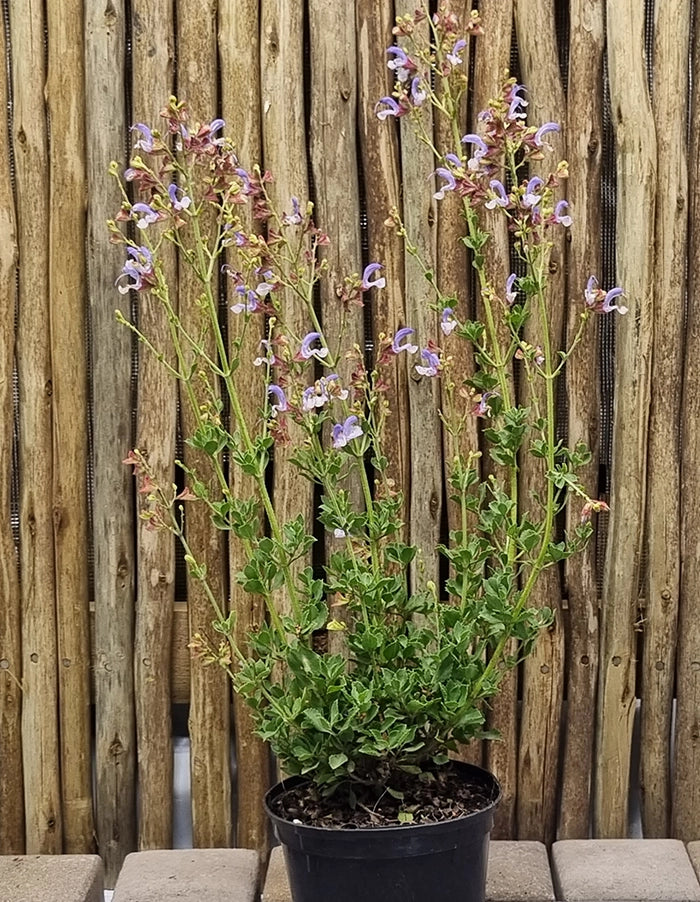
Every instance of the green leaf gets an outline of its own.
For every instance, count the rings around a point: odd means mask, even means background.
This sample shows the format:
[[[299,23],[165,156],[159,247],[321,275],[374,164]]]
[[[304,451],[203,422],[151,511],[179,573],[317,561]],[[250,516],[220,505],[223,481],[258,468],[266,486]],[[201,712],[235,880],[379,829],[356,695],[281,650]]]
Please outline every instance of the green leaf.
[[[347,755],[343,753],[338,753],[329,756],[328,763],[332,770],[336,770],[341,767],[349,760]]]
[[[401,823],[411,823],[414,821],[414,817],[412,813],[407,811],[399,811],[397,820]]]

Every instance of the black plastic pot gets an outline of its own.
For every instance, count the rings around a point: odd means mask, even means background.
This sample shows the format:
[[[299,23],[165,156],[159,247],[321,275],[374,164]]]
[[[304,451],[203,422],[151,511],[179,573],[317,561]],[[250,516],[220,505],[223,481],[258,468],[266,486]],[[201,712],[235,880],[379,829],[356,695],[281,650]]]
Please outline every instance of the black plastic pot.
[[[302,778],[294,777],[276,785],[268,793],[265,800],[266,809],[284,850],[293,902],[484,902],[489,836],[500,795],[500,787],[494,776],[476,766],[453,762],[466,781],[482,783],[492,801],[487,808],[466,816],[439,823],[370,828],[336,829],[305,826],[280,818],[270,810],[270,803],[288,789],[305,782]]]

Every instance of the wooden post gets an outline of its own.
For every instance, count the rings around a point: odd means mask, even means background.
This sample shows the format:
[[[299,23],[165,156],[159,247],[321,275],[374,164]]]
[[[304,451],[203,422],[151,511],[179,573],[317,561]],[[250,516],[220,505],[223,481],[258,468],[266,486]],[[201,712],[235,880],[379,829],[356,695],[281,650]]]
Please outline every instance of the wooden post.
[[[518,693],[517,670],[514,669],[504,678],[498,695],[491,700],[487,720],[488,726],[501,732],[502,740],[486,744],[485,764],[499,779],[503,792],[502,801],[496,815],[493,838],[516,838],[515,822],[517,778],[518,719],[517,715]],[[490,99],[499,95],[504,80],[508,73],[512,34],[513,0],[484,0],[479,9],[485,32],[484,38],[477,38],[475,49],[473,107],[475,114],[486,108]],[[508,231],[503,217],[484,210],[484,223],[492,237],[485,247],[487,266],[494,289],[499,294],[505,291],[506,281],[511,270]],[[497,470],[492,462],[485,459],[482,463],[482,475]],[[507,334],[502,332],[502,341],[509,341]],[[477,298],[477,309],[481,301]]]
[[[219,54],[221,77],[221,107],[229,135],[235,142],[242,167],[249,168],[261,159],[261,138],[260,69],[260,0],[219,0]],[[268,823],[261,800],[269,787],[271,773],[269,747],[256,735],[249,706],[234,693],[234,715],[237,770],[235,792],[236,805],[235,840],[237,846],[257,849],[262,858],[266,858],[269,845]],[[239,540],[231,534],[229,541],[231,604],[236,613],[236,640],[239,647],[246,647],[247,634],[266,619],[263,599],[244,592],[236,582],[236,575],[245,565],[247,558]],[[240,368],[236,376],[239,386],[244,378],[248,380],[240,395],[245,417],[254,422],[265,400],[261,376],[247,365]],[[263,335],[263,322],[253,318],[248,323],[240,350],[241,358],[248,364],[260,353],[259,343]],[[232,477],[232,491],[241,499],[256,495],[254,480],[236,472]],[[232,344],[244,332],[242,318],[232,314],[229,318],[229,335]],[[246,227],[252,230],[253,222],[248,209]],[[244,91],[239,89],[244,82],[248,88]]]
[[[17,367],[19,386],[20,548],[22,615],[22,733],[32,740],[23,744],[24,784],[27,852],[54,854],[62,851],[62,817],[60,791],[57,652],[52,492],[52,382],[49,323],[50,308],[47,278],[33,279],[26,269],[19,287],[19,315],[17,331]],[[48,150],[44,98],[44,11],[42,3],[12,1],[9,12],[14,46],[19,49],[12,58],[13,103],[13,136],[18,218],[18,247],[21,261],[30,261],[34,272],[46,276],[49,266],[47,229],[48,213]]]
[[[374,108],[380,97],[391,95],[394,80],[386,66],[386,49],[393,42],[393,1],[357,0],[358,118],[370,261],[383,263],[386,285],[379,302],[371,305],[372,340],[377,348],[382,336],[392,335],[406,323],[404,303],[404,245],[393,227],[385,224],[391,208],[401,211],[399,153],[397,129],[377,119]],[[389,476],[405,493],[408,487],[410,460],[407,363],[402,354],[384,373],[388,383],[387,397],[394,399],[382,440],[390,465]],[[407,524],[408,498],[406,493],[402,518]]]
[[[14,417],[12,388],[15,345],[16,270],[18,257],[15,204],[10,176],[10,143],[6,118],[0,146],[0,468],[0,854],[23,854],[25,846],[21,721],[21,602],[16,550],[11,521],[11,496]],[[0,109],[7,110],[8,88],[6,67],[0,73]],[[1,45],[7,47],[4,16],[0,27]]]
[[[412,591],[423,589],[428,580],[439,586],[439,561],[436,547],[439,542],[443,497],[442,460],[442,430],[438,413],[440,392],[438,380],[417,374],[414,359],[409,364],[410,463],[409,494],[409,542],[418,546],[419,551],[410,573]],[[430,176],[437,164],[432,153],[417,137],[413,125],[403,121],[400,132],[402,164],[403,217],[408,236],[428,266],[434,267],[436,256],[436,202],[433,197],[435,180]],[[407,325],[415,329],[416,344],[424,348],[428,341],[438,339],[438,316],[429,306],[431,289],[415,259],[405,252],[405,302]],[[431,136],[434,130],[432,109],[426,103],[420,111],[425,132]],[[414,13],[415,4],[409,0],[401,0],[396,3],[396,16]],[[425,42],[429,34],[428,22],[424,21],[416,26],[415,32]]]
[[[540,635],[532,655],[523,666],[523,698],[519,752],[517,821],[519,839],[551,842],[555,839],[560,727],[562,711],[564,674],[564,636],[559,573],[555,566],[542,573],[532,600],[534,604],[551,608],[556,614],[551,628]],[[523,79],[528,90],[528,124],[537,126],[552,121],[565,126],[566,104],[560,77],[553,5],[545,0],[518,0],[514,8]],[[546,300],[553,354],[562,346],[566,303],[565,264],[566,237],[563,227],[553,227],[550,237],[549,281]],[[532,494],[546,483],[543,462],[526,453],[521,456],[521,506],[536,519],[538,515]],[[530,174],[546,177],[563,157],[564,139],[560,133],[547,135],[547,141],[554,150],[542,162],[530,167]],[[533,315],[524,328],[525,339],[535,346],[543,341],[538,316]],[[544,409],[544,386],[541,381],[534,388]],[[524,384],[520,403],[529,403],[530,389]],[[564,182],[556,196],[561,197],[567,189]]]
[[[59,664],[60,739],[64,840],[64,853],[91,853],[95,849],[92,789],[92,736],[89,677],[91,667],[88,630],[88,572],[84,551],[88,544],[87,493],[86,489],[88,420],[87,381],[87,349],[85,343],[85,238],[86,221],[85,116],[84,55],[80,39],[84,27],[83,0],[47,3],[48,47],[47,103],[51,123],[49,221],[49,276],[53,411],[53,522],[56,563],[56,599]]]
[[[111,159],[125,165],[125,104],[124,93],[125,29],[123,0],[112,0],[106,7],[86,4],[86,99],[88,162],[88,268],[87,287],[90,306],[93,402],[95,601],[96,812],[99,851],[106,865],[106,886],[113,886],[125,855],[136,847],[135,799],[135,730],[133,680],[134,537],[133,476],[121,462],[133,443],[131,431],[131,383],[132,341],[130,332],[117,324],[113,313],[118,304],[114,283],[123,264],[123,248],[111,245],[105,223],[119,211],[122,197],[108,170]]]
[[[232,843],[232,827],[230,748],[230,685],[226,674],[218,668],[206,667],[199,661],[193,660],[191,670],[190,729],[193,838],[194,847],[225,847]],[[217,113],[217,45],[215,0],[177,0],[178,90],[189,106],[192,116],[199,121],[211,121]],[[226,596],[226,552],[223,534],[213,526],[208,509],[203,505],[192,504],[187,507],[186,534],[197,560],[206,561],[208,580],[215,595],[223,603]],[[199,334],[202,314],[196,303],[202,285],[181,261],[179,276],[179,314],[184,328],[192,334]],[[199,582],[188,577],[188,606],[191,632],[209,633],[214,611]],[[204,454],[185,449],[186,464],[195,468],[200,479],[208,485],[213,497],[218,491],[213,470]],[[195,431],[197,418],[185,393],[181,391],[183,435],[188,438]],[[211,332],[206,339],[209,354],[217,355]],[[204,217],[202,231],[211,233],[214,220]],[[204,394],[195,386],[198,403],[204,400]]]
[[[656,224],[655,229],[654,333],[648,451],[646,600],[642,681],[641,736],[642,815],[644,836],[668,837],[671,822],[670,751],[680,571],[680,499],[679,446],[686,278],[687,192],[687,104],[689,88],[688,58],[691,17],[691,0],[672,3],[660,3],[655,6],[653,114],[658,140]]]
[[[601,681],[596,767],[594,827],[595,835],[605,838],[626,836],[632,726],[635,701],[635,625],[644,514],[653,302],[653,252],[656,181],[656,139],[648,91],[644,47],[644,9],[634,0],[607,2],[607,29],[611,103],[617,151],[617,280],[625,289],[629,314],[616,320],[616,368],[611,509],[602,608]]]
[[[567,191],[573,216],[568,271],[568,345],[577,333],[584,304],[584,290],[590,274],[600,275],[601,198],[599,189],[601,173],[604,29],[602,0],[576,0],[571,4],[568,97],[565,139],[570,170]],[[588,839],[591,807],[591,778],[595,729],[595,707],[598,669],[598,595],[595,538],[582,553],[567,560],[565,574],[568,611],[565,615],[566,639],[567,710],[563,739],[559,839]],[[592,461],[579,475],[589,496],[598,498],[599,424],[600,397],[598,368],[599,346],[597,321],[589,324],[578,348],[566,365],[569,448],[582,440],[592,452]],[[567,530],[572,533],[580,519],[580,507],[574,503],[567,510]]]
[[[150,530],[139,519],[137,527],[137,552],[136,615],[134,645],[134,680],[138,782],[138,850],[169,848],[172,844],[173,826],[173,758],[170,681],[164,676],[170,673],[175,571],[175,550],[173,536],[166,531]],[[164,127],[157,117],[173,90],[174,22],[172,0],[133,0],[131,11],[132,57],[132,121]],[[159,484],[167,486],[175,481],[174,468],[177,388],[172,378],[148,350],[140,346],[137,408],[136,447],[146,455]],[[156,347],[166,352],[170,347],[169,324],[162,308],[155,300],[139,304],[139,326]],[[170,286],[175,287],[176,263],[174,249],[165,241],[160,252]],[[145,505],[144,496],[138,496],[139,502]]]
[[[700,655],[700,596],[697,591],[700,580],[700,483],[697,476],[700,471],[700,391],[700,275],[694,263],[700,256],[700,132],[694,127],[690,132],[689,187],[690,209],[688,247],[688,311],[685,329],[686,340],[681,411],[681,488],[680,493],[681,515],[681,574],[676,677],[677,685],[672,821],[672,835],[687,841],[700,834],[700,756]],[[696,122],[700,111],[700,81],[694,77],[692,88],[691,122]],[[700,62],[700,34],[696,17],[692,53],[692,71],[696,72]]]

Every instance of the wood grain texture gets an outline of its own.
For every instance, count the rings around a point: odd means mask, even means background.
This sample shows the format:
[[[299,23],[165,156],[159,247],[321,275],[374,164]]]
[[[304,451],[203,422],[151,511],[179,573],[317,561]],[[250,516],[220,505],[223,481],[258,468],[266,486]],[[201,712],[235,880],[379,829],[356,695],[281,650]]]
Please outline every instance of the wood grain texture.
[[[397,129],[389,123],[379,121],[373,111],[378,98],[391,94],[393,87],[392,75],[386,66],[386,48],[392,44],[393,8],[392,0],[357,0],[358,121],[364,193],[367,221],[369,261],[383,263],[386,285],[378,298],[370,302],[373,341],[377,348],[383,337],[393,335],[401,327],[407,325],[404,300],[404,254],[403,243],[393,226],[385,224],[389,213],[393,207],[401,212],[399,149]],[[389,461],[388,476],[404,493],[402,519],[406,524],[408,515],[408,484],[410,469],[408,394],[408,362],[405,355],[400,355],[383,370],[388,386],[386,394],[391,404],[382,441],[386,456]]]
[[[688,283],[688,305],[685,332],[685,361],[682,390],[680,463],[681,467],[680,505],[681,519],[681,571],[676,672],[677,699],[675,735],[674,775],[672,789],[672,835],[689,841],[700,833],[700,681],[700,598],[698,591],[700,576],[700,431],[697,426],[700,421],[700,274],[694,262],[700,257],[700,134],[697,128],[691,128],[688,167],[689,184]],[[691,99],[691,122],[696,123],[700,114],[700,80],[693,78]],[[700,35],[696,21],[691,60],[693,73],[700,64]]]
[[[410,542],[420,549],[410,570],[411,590],[421,590],[429,580],[439,586],[439,558],[436,548],[439,542],[443,500],[442,447],[442,429],[438,413],[440,394],[439,380],[417,374],[414,361],[410,361],[408,382],[410,434],[409,522]],[[403,219],[410,242],[416,246],[423,261],[434,270],[436,256],[436,202],[433,197],[435,160],[432,151],[418,139],[413,123],[402,120],[400,132],[402,168]],[[405,252],[405,305],[407,325],[415,330],[415,343],[423,348],[429,340],[437,340],[438,331],[438,316],[429,306],[433,299],[432,291],[415,259]],[[432,109],[426,104],[415,114],[421,118],[425,133],[432,136],[434,132]],[[406,0],[395,3],[397,16],[415,12],[415,4]],[[414,27],[423,44],[428,41],[428,22],[424,21]]]
[[[18,256],[15,202],[10,175],[10,138],[7,120],[3,120],[2,138],[0,142],[0,855],[23,854],[25,845],[21,720],[21,645],[21,602],[17,551],[12,529],[11,510],[12,458],[14,428],[13,389],[13,371],[15,355],[15,328],[17,294],[16,275]],[[4,66],[0,72],[0,109],[7,110],[8,88],[8,71]],[[7,39],[4,16],[0,28],[0,43],[5,47]]]
[[[574,0],[571,5],[569,73],[565,138],[570,171],[567,190],[573,218],[568,264],[568,298],[567,347],[575,339],[584,305],[583,292],[590,274],[600,274],[601,191],[600,184],[601,171],[604,33],[603,0]],[[591,808],[591,781],[595,727],[595,710],[598,668],[598,597],[595,540],[591,541],[584,552],[567,560],[565,568],[565,594],[568,599],[568,610],[565,614],[567,711],[562,738],[561,800],[559,814],[559,839],[588,839]],[[592,452],[592,461],[579,474],[584,488],[591,497],[598,497],[600,379],[598,372],[599,347],[598,322],[590,322],[579,346],[566,365],[569,448],[583,441]],[[567,510],[567,531],[573,531],[580,519],[580,502],[574,502]]]
[[[559,573],[555,566],[542,573],[532,597],[533,604],[551,608],[556,614],[552,627],[540,636],[531,655],[523,665],[523,699],[520,730],[517,816],[519,839],[549,842],[555,839],[559,746],[564,684],[564,634]],[[550,0],[518,0],[514,7],[522,78],[528,89],[528,124],[537,126],[553,120],[562,125],[566,117],[566,102],[560,75],[553,5]],[[562,347],[566,304],[566,283],[565,274],[566,240],[565,229],[554,227],[549,237],[551,244],[546,303],[553,356]],[[544,462],[525,453],[520,460],[521,506],[539,517],[532,499],[533,492],[541,491],[546,483]],[[530,165],[530,175],[546,178],[564,156],[564,138],[560,132],[549,134],[547,143],[553,148],[543,161]],[[536,312],[524,327],[525,339],[534,346],[541,345],[545,337]],[[525,380],[519,403],[531,404],[532,392],[539,396],[540,409],[546,409],[544,381],[540,380],[530,390]],[[557,199],[564,198],[566,183],[557,190]]]
[[[24,794],[27,852],[55,854],[62,851],[62,825],[58,709],[58,686],[52,491],[53,472],[52,447],[52,380],[49,325],[50,307],[47,279],[32,279],[26,268],[19,284],[19,314],[17,328],[17,367],[19,390],[20,541],[20,569],[22,609],[22,733],[32,741],[23,743]],[[13,138],[17,204],[18,244],[21,263],[29,260],[36,273],[48,273],[49,250],[46,226],[49,213],[47,180],[48,144],[44,89],[46,74],[43,58],[44,9],[42,3],[10,3],[11,37],[24,52],[12,55]]]
[[[671,813],[670,750],[680,574],[680,489],[679,454],[686,274],[688,187],[687,162],[687,103],[690,86],[688,65],[691,3],[687,0],[655,5],[653,114],[658,138],[656,201],[653,339],[648,455],[647,516],[647,550],[642,681],[641,758],[642,817],[644,836],[661,837],[669,835]]]
[[[237,148],[242,166],[249,168],[261,159],[261,116],[260,83],[258,78],[249,79],[249,73],[260,71],[260,0],[219,0],[219,50],[222,114]],[[249,707],[234,693],[234,715],[237,769],[235,791],[236,810],[235,841],[237,846],[258,849],[262,859],[266,857],[269,844],[268,823],[261,800],[269,787],[271,774],[269,748],[256,734]],[[236,640],[239,647],[245,647],[247,634],[265,620],[264,601],[245,592],[235,582],[236,575],[246,563],[246,556],[239,540],[231,534],[229,541],[231,604],[236,613]],[[241,398],[244,414],[249,422],[255,422],[264,400],[264,388],[259,372],[252,373],[248,365],[237,371],[237,384],[242,387]],[[251,361],[259,352],[259,343],[263,335],[263,321],[254,317],[249,321],[240,351],[243,361]],[[253,480],[237,472],[231,476],[231,489],[239,498],[248,498],[257,494]],[[232,314],[229,318],[229,334],[231,342],[241,337],[243,320]],[[246,227],[252,229],[252,218],[247,216]],[[239,89],[244,82],[248,86],[244,92]]]
[[[131,334],[115,322],[114,310],[117,305],[114,283],[123,264],[123,250],[111,244],[105,224],[120,209],[121,197],[114,179],[107,172],[112,159],[125,166],[125,100],[124,95],[125,29],[124,8],[120,0],[113,0],[106,7],[86,5],[86,127],[88,154],[88,261],[87,284],[91,333],[92,413],[94,492],[93,525],[95,588],[95,644],[94,659],[96,738],[96,806],[98,849],[106,868],[105,886],[113,886],[125,855],[136,847],[136,768],[133,669],[134,580],[134,515],[132,474],[121,462],[134,440],[131,431]]]
[[[168,532],[150,529],[139,519],[137,528],[136,613],[134,647],[134,677],[138,780],[138,850],[170,848],[173,834],[173,758],[170,681],[163,676],[170,673],[175,571],[175,549],[173,536]],[[132,117],[134,122],[149,123],[161,129],[163,124],[158,115],[173,92],[174,18],[173,0],[133,0],[131,8],[132,62]],[[168,486],[176,480],[174,470],[177,386],[160,362],[140,345],[136,426],[136,447],[146,455],[158,484]],[[142,294],[139,306],[139,326],[157,348],[167,350],[171,344],[167,315],[158,302]],[[164,241],[160,254],[169,284],[174,286],[177,272],[174,248]],[[144,496],[138,495],[139,510],[147,506]]]
[[[92,729],[89,703],[88,574],[83,551],[88,545],[87,458],[88,417],[85,288],[86,178],[84,53],[81,41],[84,22],[83,0],[52,1],[47,3],[48,53],[47,108],[51,123],[49,197],[49,276],[53,409],[53,522],[56,565],[56,614],[57,620],[62,804],[65,853],[92,853],[95,849],[92,789]]]
[[[502,788],[502,800],[498,810],[492,835],[496,839],[512,839],[516,837],[517,752],[518,746],[518,670],[513,670],[503,679],[498,695],[491,700],[487,718],[488,728],[500,731],[502,737],[500,741],[487,743],[485,749],[485,764],[498,778]],[[484,0],[479,9],[486,35],[476,40],[474,63],[473,90],[474,123],[479,112],[487,107],[490,99],[499,95],[503,82],[508,75],[512,34],[513,0]],[[487,271],[494,289],[499,295],[505,291],[505,284],[511,270],[508,234],[504,218],[484,209],[483,226],[492,236],[485,249]],[[482,460],[482,476],[489,472],[499,473],[490,460]],[[503,342],[507,342],[509,337],[503,328],[500,333]],[[477,316],[482,309],[480,298],[476,297]]]
[[[224,671],[193,659],[191,670],[191,692],[189,718],[191,749],[190,767],[192,791],[193,845],[202,848],[225,847],[232,843],[231,772],[230,763],[230,684]],[[211,121],[218,113],[216,1],[177,0],[177,83],[181,98],[188,102],[194,121]],[[223,601],[226,596],[228,563],[223,534],[215,528],[205,505],[188,505],[185,527],[188,541],[196,559],[206,562],[208,581],[215,597]],[[197,305],[202,285],[181,259],[179,273],[179,315],[184,328],[192,334],[199,334],[203,314]],[[188,608],[191,633],[201,632],[212,637],[210,626],[214,613],[200,583],[188,576]],[[211,465],[204,454],[185,448],[185,463],[196,470],[200,479],[209,486],[210,496],[214,499],[219,491]],[[186,393],[181,389],[182,430],[185,437],[192,436],[200,415],[192,407]],[[200,223],[203,234],[213,235],[214,221],[205,214]],[[211,331],[203,341],[208,353],[215,357],[216,349]],[[205,400],[204,386],[193,385],[198,405]]]
[[[594,828],[596,837],[626,836],[632,724],[635,698],[635,630],[646,482],[650,363],[653,309],[654,221],[656,185],[656,139],[646,77],[643,8],[632,0],[606,3],[608,57],[612,116],[617,152],[617,275],[627,295],[628,314],[616,320],[616,364],[611,509],[603,590],[600,694],[596,760]]]

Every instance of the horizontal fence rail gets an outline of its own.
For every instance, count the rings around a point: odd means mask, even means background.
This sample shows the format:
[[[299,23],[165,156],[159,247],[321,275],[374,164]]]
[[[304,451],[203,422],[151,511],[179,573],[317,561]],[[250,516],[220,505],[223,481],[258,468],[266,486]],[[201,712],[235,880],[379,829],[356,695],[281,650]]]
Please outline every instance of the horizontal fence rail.
[[[148,451],[151,466],[165,482],[176,479],[172,459],[181,454],[207,478],[194,452],[179,445],[191,426],[170,379],[114,319],[121,258],[105,227],[121,204],[109,162],[124,167],[133,141],[132,122],[153,120],[175,90],[201,120],[222,116],[245,167],[257,162],[274,173],[272,199],[282,207],[294,196],[315,200],[318,223],[331,237],[328,265],[337,280],[381,259],[387,283],[381,299],[348,324],[355,341],[376,347],[380,336],[409,323],[424,335],[438,332],[420,273],[385,218],[395,206],[424,257],[466,317],[479,309],[455,204],[434,201],[432,156],[407,128],[377,122],[373,104],[393,88],[385,59],[394,19],[416,5],[402,0],[111,0],[106,5],[74,0],[2,0],[6,66],[0,67],[0,106],[7,111],[0,155],[0,854],[100,851],[112,882],[127,852],[173,844],[173,705],[188,706],[194,845],[246,845],[267,854],[268,833],[261,800],[275,773],[269,755],[223,673],[190,659],[189,636],[209,630],[209,603],[184,576],[172,538],[144,528],[130,471],[120,462],[134,445]],[[588,493],[610,500],[611,515],[599,519],[597,542],[542,582],[536,601],[558,612],[531,659],[507,679],[487,715],[503,740],[462,749],[464,758],[493,768],[505,790],[494,836],[544,840],[627,835],[629,786],[640,782],[644,835],[700,838],[700,571],[700,326],[697,276],[700,160],[697,120],[699,43],[691,0],[642,4],[634,0],[479,0],[485,32],[467,47],[470,88],[463,131],[477,131],[476,117],[510,69],[531,90],[530,121],[562,123],[552,142],[571,167],[565,190],[575,222],[552,252],[550,329],[561,338],[574,332],[588,276],[624,286],[630,313],[589,332],[567,367],[559,401],[561,434],[587,443],[594,456],[583,477]],[[407,487],[404,516],[406,536],[426,549],[416,580],[440,579],[435,545],[457,522],[445,489],[445,467],[455,450],[438,417],[440,382],[416,378],[400,359],[387,375],[393,401],[385,438],[395,480]],[[239,643],[265,612],[236,585],[244,551],[193,511],[188,520],[188,542],[206,553],[211,578],[236,612]],[[282,519],[313,513],[313,491],[278,447],[271,481],[275,507]],[[184,324],[197,292],[173,253],[166,263]],[[508,234],[498,226],[485,252],[504,283],[510,270]],[[327,335],[338,334],[337,298],[328,290],[318,298]],[[139,312],[144,331],[167,340],[168,322],[145,304]],[[632,730],[641,698],[640,771],[632,772]],[[263,403],[258,382],[244,393],[252,415]],[[479,447],[476,423],[459,438],[466,449]],[[253,357],[261,335],[247,330],[244,354]],[[441,145],[447,138],[426,112],[425,126]],[[225,325],[231,343],[240,327],[232,315]],[[468,0],[452,0],[454,11],[468,15]],[[538,479],[531,459],[524,480]],[[456,363],[465,379],[472,364]]]

